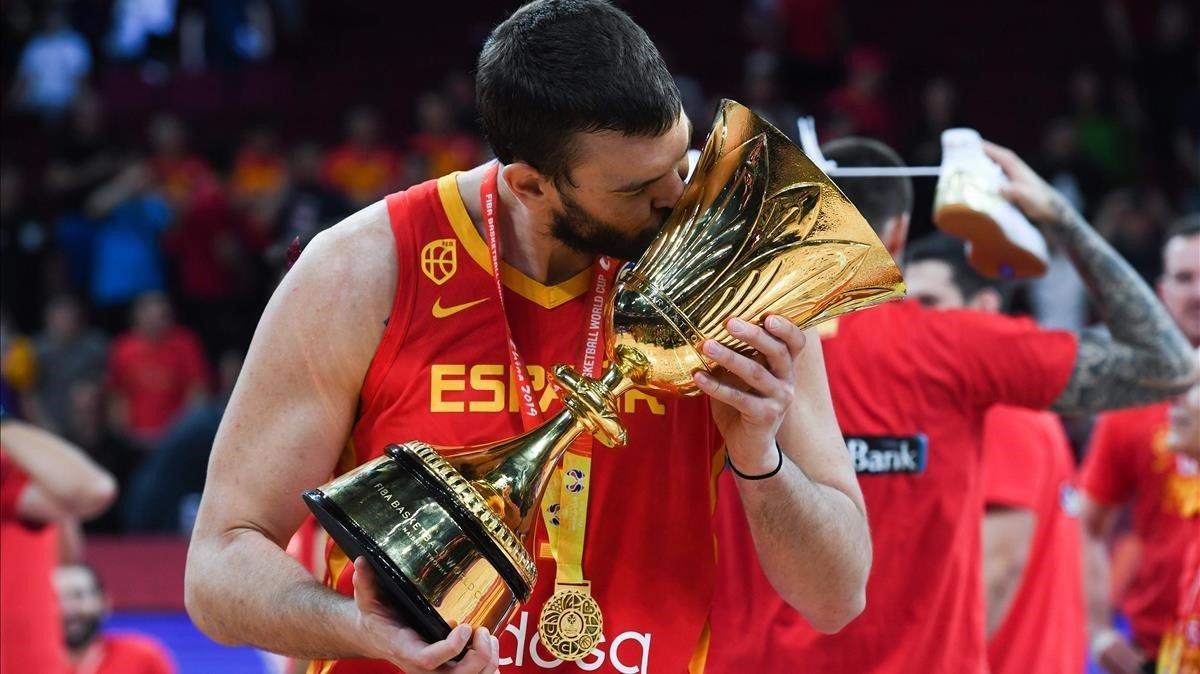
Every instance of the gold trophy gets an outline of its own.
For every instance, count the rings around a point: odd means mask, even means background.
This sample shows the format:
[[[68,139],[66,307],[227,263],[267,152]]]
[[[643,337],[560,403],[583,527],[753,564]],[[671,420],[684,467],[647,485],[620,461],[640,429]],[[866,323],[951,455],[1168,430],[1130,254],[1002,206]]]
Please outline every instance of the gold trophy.
[[[587,431],[609,447],[625,445],[627,437],[616,413],[618,396],[633,387],[674,395],[696,395],[692,374],[715,366],[699,349],[709,338],[748,355],[755,352],[725,330],[731,316],[758,323],[769,314],[783,315],[802,327],[904,295],[901,272],[868,224],[830,179],[784,135],[741,104],[723,100],[693,175],[657,238],[634,267],[619,277],[605,308],[605,332],[609,367],[599,379],[586,378],[563,364],[552,370],[564,409],[541,426],[512,439],[446,453],[419,440],[387,446],[385,454],[303,495],[306,503],[348,557],[366,556],[398,616],[429,642],[444,639],[455,625],[466,623],[498,633],[530,596],[538,572],[529,550],[540,501],[562,455],[578,435]],[[565,605],[572,639],[589,629],[598,638],[599,619]],[[583,657],[595,642],[584,640],[567,659]]]

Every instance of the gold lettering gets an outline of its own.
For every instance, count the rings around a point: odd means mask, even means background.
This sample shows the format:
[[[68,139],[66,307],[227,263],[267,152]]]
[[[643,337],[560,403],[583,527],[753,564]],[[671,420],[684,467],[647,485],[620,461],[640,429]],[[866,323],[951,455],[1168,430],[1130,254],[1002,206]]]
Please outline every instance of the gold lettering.
[[[499,412],[504,410],[505,393],[504,366],[497,364],[482,364],[472,366],[470,370],[470,383],[472,391],[490,392],[492,397],[488,400],[472,400],[468,406],[470,412]]]
[[[460,401],[448,401],[444,399],[444,393],[454,391],[464,391],[466,383],[464,378],[466,367],[461,364],[433,364],[431,370],[430,412],[464,412],[464,403]]]
[[[629,390],[623,397],[623,413],[630,414],[636,412],[636,404],[639,400],[644,401],[652,414],[660,416],[665,415],[665,407],[655,396],[636,390]]]
[[[462,364],[433,364],[431,370],[430,411],[448,413],[465,412],[494,413],[506,410],[515,414],[520,411],[522,393],[510,374],[507,366],[500,364],[478,364],[468,367]],[[547,370],[539,365],[529,363],[530,393],[541,411],[546,412],[557,398]],[[639,411],[639,402],[651,415],[662,416],[666,414],[666,406],[654,394],[632,389],[623,395],[619,404],[623,414],[632,414]],[[465,392],[468,398],[479,397],[468,401],[447,399],[447,393]]]

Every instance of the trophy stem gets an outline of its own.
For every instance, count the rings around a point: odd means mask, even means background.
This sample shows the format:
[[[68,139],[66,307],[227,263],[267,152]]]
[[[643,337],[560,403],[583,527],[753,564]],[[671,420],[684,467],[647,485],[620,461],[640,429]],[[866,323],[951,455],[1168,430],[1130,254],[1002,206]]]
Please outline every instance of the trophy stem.
[[[588,431],[609,446],[625,445],[625,431],[617,418],[616,397],[634,385],[615,362],[598,381],[583,376],[562,364],[554,369],[554,378],[561,391],[564,409],[547,422],[515,438],[477,448],[446,460],[460,472],[508,527],[521,539],[531,532],[539,516],[539,503],[561,458],[579,435]]]
[[[575,439],[585,430],[583,424],[568,410],[563,410],[544,424],[521,435],[448,460],[468,481],[506,525],[522,540],[531,531],[538,515],[538,504],[560,458]]]

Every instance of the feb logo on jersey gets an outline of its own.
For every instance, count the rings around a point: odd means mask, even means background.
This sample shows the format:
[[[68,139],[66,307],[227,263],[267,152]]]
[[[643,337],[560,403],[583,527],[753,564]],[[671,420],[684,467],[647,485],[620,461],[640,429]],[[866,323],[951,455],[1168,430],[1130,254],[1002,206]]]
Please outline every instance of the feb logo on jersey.
[[[457,269],[457,240],[449,238],[433,240],[424,246],[421,252],[421,269],[424,275],[437,285],[442,285],[454,275]]]

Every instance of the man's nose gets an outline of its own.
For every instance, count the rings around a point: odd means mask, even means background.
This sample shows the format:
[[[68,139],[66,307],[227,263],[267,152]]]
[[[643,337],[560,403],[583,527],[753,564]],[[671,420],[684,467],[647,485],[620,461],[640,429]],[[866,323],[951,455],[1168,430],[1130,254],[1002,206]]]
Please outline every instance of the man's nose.
[[[684,186],[683,178],[674,171],[671,171],[654,185],[654,191],[652,203],[652,207],[656,209],[672,209],[682,194]]]

